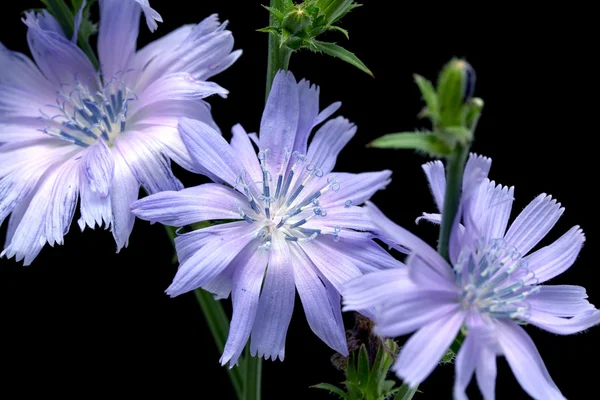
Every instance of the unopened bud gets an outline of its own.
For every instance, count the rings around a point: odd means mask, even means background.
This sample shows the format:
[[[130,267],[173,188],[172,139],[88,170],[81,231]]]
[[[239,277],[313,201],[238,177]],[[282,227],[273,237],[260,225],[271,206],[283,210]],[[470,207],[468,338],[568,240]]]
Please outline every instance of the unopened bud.
[[[301,32],[310,27],[312,22],[309,14],[304,8],[300,7],[294,7],[291,11],[286,14],[283,20],[282,24],[282,28],[288,31],[293,35]]]
[[[472,97],[474,92],[476,79],[475,71],[467,61],[460,59],[452,59],[444,68],[440,75],[438,83],[438,95],[440,119],[443,125],[448,126],[458,126],[464,124],[464,114],[463,110],[465,105]]]

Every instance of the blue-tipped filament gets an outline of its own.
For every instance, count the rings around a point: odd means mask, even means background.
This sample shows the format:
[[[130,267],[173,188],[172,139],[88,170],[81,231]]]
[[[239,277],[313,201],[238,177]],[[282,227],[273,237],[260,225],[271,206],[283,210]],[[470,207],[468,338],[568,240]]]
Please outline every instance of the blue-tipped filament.
[[[89,85],[82,82],[75,76],[73,85],[62,84],[56,96],[56,103],[47,107],[58,112],[51,116],[46,112],[39,110],[46,125],[42,131],[49,135],[83,147],[87,147],[93,144],[101,137],[108,145],[112,145],[114,141],[126,128],[127,115],[129,102],[137,99],[136,95],[129,89],[121,79],[114,77],[103,86],[98,80]],[[98,90],[90,89],[97,86]]]
[[[469,309],[473,308],[494,318],[513,319],[522,319],[528,315],[529,307],[527,300],[528,296],[539,291],[539,286],[532,284],[536,282],[534,274],[529,269],[527,263],[516,249],[501,239],[483,240],[477,242],[473,247],[463,250],[455,267],[456,276],[455,281],[457,285],[461,290],[461,301],[464,308]]]
[[[340,184],[334,176],[323,177],[324,173],[317,165],[310,163],[303,165],[306,161],[306,156],[296,151],[292,153],[285,149],[283,164],[277,166],[278,173],[275,180],[269,168],[271,162],[270,157],[271,153],[268,149],[257,154],[260,164],[260,180],[254,182],[246,170],[242,170],[236,180],[235,189],[244,194],[248,202],[238,206],[238,211],[241,218],[247,222],[259,226],[255,236],[260,239],[259,248],[266,250],[270,249],[273,236],[278,230],[288,242],[305,242],[313,240],[323,233],[320,229],[309,228],[311,220],[327,218],[327,210],[322,207],[320,200],[328,191],[334,192],[340,190]],[[336,226],[334,230],[326,232],[336,242],[340,240],[341,226]],[[346,200],[346,208],[352,204],[352,200]]]

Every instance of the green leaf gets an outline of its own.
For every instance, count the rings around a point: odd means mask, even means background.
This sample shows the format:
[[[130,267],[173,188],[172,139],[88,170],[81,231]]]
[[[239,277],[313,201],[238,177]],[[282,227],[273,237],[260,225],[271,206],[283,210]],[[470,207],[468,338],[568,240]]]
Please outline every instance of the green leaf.
[[[358,384],[363,390],[367,387],[369,380],[370,369],[369,364],[369,357],[365,346],[366,345],[362,344],[359,350],[358,361]]]
[[[278,29],[270,26],[268,27],[261,28],[256,30],[259,32],[270,33],[275,35],[279,35],[280,33]]]
[[[323,16],[324,15],[326,18],[328,23],[331,24],[339,20],[349,12],[353,9],[361,5],[358,4],[353,4],[353,0],[317,0],[316,5]]]
[[[350,359],[347,365],[345,372],[347,382],[356,382],[358,378],[357,376],[356,365],[356,357],[355,352],[351,352]]]
[[[333,26],[331,26],[327,29],[331,30],[335,30],[340,32],[345,35],[346,39],[349,39],[349,34],[347,30],[335,25]]]
[[[345,386],[346,386],[348,392],[347,397],[348,395],[348,399],[357,400],[362,400],[364,399],[363,392],[359,385],[355,382],[345,382]]]
[[[88,0],[82,14],[82,19],[78,34],[78,44],[80,39],[86,42],[89,42],[89,37],[98,32],[97,31],[98,27],[96,23],[92,23],[90,19],[90,8],[97,0]],[[73,10],[75,14],[76,14],[81,6],[82,0],[72,0]]]
[[[413,149],[419,151],[423,151],[431,155],[438,157],[444,157],[450,154],[452,150],[448,144],[441,140],[432,133],[412,132],[404,132],[400,133],[387,134],[376,139],[367,145],[368,147],[398,149]]]
[[[417,387],[410,389],[407,384],[403,384],[398,391],[394,400],[411,400],[416,392],[417,392]]]
[[[333,393],[339,396],[343,399],[347,399],[348,398],[346,393],[341,389],[331,384],[325,383],[322,383],[315,385],[309,387],[313,388],[327,390],[331,393]]]
[[[377,398],[378,394],[382,392],[383,385],[389,369],[389,366],[385,359],[388,358],[387,354],[382,346],[380,346],[377,352],[369,377],[369,381],[367,387],[367,395],[371,398]]]
[[[329,55],[340,59],[354,66],[373,77],[373,73],[368,69],[364,63],[357,58],[354,54],[340,46],[334,43],[324,42],[316,40],[312,40],[312,44],[315,50],[325,53]]]
[[[288,40],[292,35],[293,34],[285,29],[281,29],[280,42],[280,47],[283,47]]]
[[[385,380],[382,385],[382,390],[380,391],[384,392],[384,393],[389,391],[392,390],[392,389],[396,383],[394,380]]]
[[[268,10],[270,14],[271,14],[280,22],[282,22],[284,17],[284,16],[283,12],[275,8],[263,5],[264,8]]]
[[[415,81],[421,92],[431,116],[434,117],[438,114],[438,99],[436,91],[431,82],[418,74],[413,75]]]

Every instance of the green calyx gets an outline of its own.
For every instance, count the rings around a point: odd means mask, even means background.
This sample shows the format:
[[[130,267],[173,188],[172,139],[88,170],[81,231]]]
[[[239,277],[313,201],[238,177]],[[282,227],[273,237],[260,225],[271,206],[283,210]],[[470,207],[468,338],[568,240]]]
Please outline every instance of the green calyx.
[[[278,7],[265,7],[271,15],[271,25],[258,30],[277,36],[280,47],[295,51],[302,49],[306,49],[316,52],[321,52],[340,59],[353,65],[369,75],[374,75],[353,53],[334,43],[324,42],[315,39],[322,33],[333,30],[341,32],[345,37],[349,37],[348,32],[336,24],[349,12],[353,9],[360,6],[351,0],[306,0],[298,5],[290,0],[278,1]]]

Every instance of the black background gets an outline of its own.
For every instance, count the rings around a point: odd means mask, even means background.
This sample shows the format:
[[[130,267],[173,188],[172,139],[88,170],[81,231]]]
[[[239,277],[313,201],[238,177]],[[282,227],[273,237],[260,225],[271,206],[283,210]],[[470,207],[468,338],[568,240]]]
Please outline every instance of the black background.
[[[591,302],[600,304],[600,287],[594,250],[598,242],[595,158],[597,154],[597,70],[592,60],[596,49],[586,17],[591,10],[560,8],[500,8],[492,3],[472,8],[463,3],[444,10],[425,2],[418,6],[388,1],[368,2],[347,16],[341,25],[350,31],[350,42],[338,34],[326,35],[356,53],[374,72],[375,80],[341,61],[308,52],[294,55],[290,67],[298,79],[305,77],[321,86],[321,107],[339,99],[344,103],[339,113],[358,124],[358,134],[339,156],[336,170],[354,172],[393,169],[393,182],[373,199],[392,219],[435,244],[436,230],[431,225],[413,225],[417,215],[434,209],[420,165],[427,159],[407,151],[365,149],[365,144],[382,134],[427,126],[415,117],[422,105],[411,75],[416,72],[431,79],[452,56],[465,56],[478,73],[476,92],[486,103],[472,150],[493,158],[491,179],[517,188],[513,216],[540,192],[551,193],[567,210],[548,238],[549,242],[577,223],[583,227],[588,241],[574,267],[550,283],[586,285]],[[171,299],[163,293],[178,268],[170,263],[173,252],[162,227],[137,220],[128,248],[116,255],[111,234],[103,230],[80,232],[75,222],[62,247],[46,247],[31,266],[23,267],[12,260],[0,259],[0,395],[9,393],[90,396],[95,394],[144,396],[150,394],[172,397],[187,394],[194,398],[235,398],[192,293]],[[268,35],[255,30],[266,25],[269,17],[258,1],[154,1],[150,3],[165,19],[153,35],[141,23],[140,46],[186,23],[196,23],[215,11],[228,25],[244,54],[233,67],[213,79],[230,91],[229,99],[211,98],[214,117],[227,137],[231,126],[240,121],[248,131],[257,131],[263,107]],[[323,381],[337,383],[344,377],[328,363],[333,352],[310,332],[298,300],[287,338],[285,362],[264,362],[263,399],[335,398],[308,386]],[[586,398],[596,388],[599,328],[578,335],[561,337],[528,327],[553,378],[568,399]],[[20,11],[40,5],[36,0],[3,3],[2,43],[9,48],[28,54]],[[454,369],[449,365],[438,368],[421,387],[420,399],[450,399]],[[517,383],[503,358],[499,358],[498,398],[528,398]],[[176,172],[187,187],[206,181],[177,168]],[[481,396],[472,386],[472,399]],[[350,328],[352,315],[345,315]],[[4,241],[5,225],[0,232]]]

